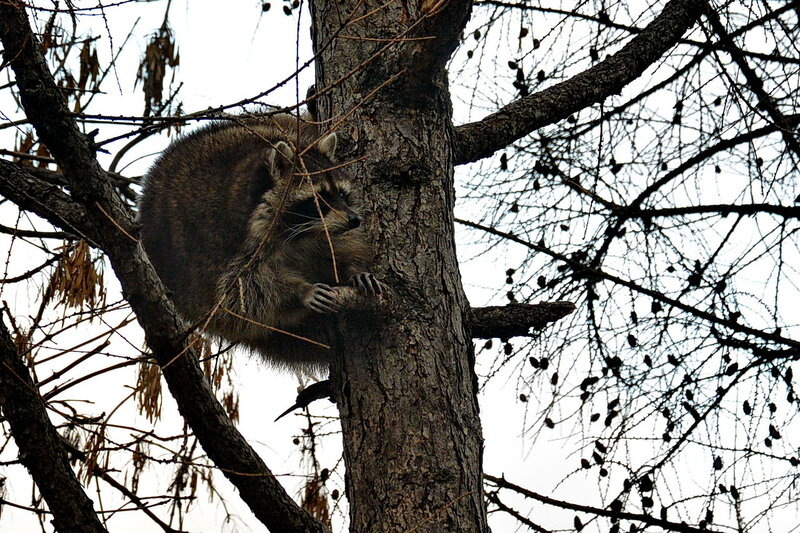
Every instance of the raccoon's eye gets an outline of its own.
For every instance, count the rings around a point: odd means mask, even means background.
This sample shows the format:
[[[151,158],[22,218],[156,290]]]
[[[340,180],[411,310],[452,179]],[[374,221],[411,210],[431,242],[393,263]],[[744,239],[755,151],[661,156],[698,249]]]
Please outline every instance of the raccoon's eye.
[[[320,210],[323,215],[330,209],[325,202],[320,201],[318,209],[314,198],[310,198],[292,205],[286,212],[285,222],[289,226],[300,225],[320,218]]]

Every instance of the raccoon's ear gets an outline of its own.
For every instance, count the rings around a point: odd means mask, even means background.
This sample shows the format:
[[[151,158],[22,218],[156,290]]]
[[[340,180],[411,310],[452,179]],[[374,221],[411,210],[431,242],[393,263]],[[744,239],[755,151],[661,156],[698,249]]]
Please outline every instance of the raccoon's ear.
[[[334,159],[334,156],[337,144],[337,135],[335,132],[321,138],[318,142],[318,148],[321,153],[330,159]]]
[[[273,176],[279,176],[281,175],[292,166],[294,155],[293,149],[285,141],[280,141],[274,145],[273,150],[270,155],[270,168]]]

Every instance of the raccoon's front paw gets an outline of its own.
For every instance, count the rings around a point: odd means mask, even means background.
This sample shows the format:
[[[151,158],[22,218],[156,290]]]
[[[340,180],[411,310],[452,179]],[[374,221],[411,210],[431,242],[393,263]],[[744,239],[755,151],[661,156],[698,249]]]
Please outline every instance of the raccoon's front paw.
[[[350,283],[360,291],[373,296],[380,296],[384,291],[384,284],[377,279],[374,275],[368,272],[364,272],[355,275],[350,278]]]
[[[320,283],[316,283],[311,288],[304,298],[304,302],[305,306],[314,311],[322,314],[337,313],[341,308],[341,303],[338,297],[338,291],[326,284]]]

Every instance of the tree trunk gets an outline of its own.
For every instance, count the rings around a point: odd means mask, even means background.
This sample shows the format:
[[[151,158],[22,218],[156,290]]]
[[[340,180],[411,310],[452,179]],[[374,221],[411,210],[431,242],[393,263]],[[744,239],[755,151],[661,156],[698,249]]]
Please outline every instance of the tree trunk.
[[[377,323],[371,324],[362,316],[341,321],[340,356],[331,368],[342,423],[346,469],[346,488],[353,532],[488,531],[482,488],[482,442],[473,365],[474,351],[467,326],[468,304],[462,288],[455,250],[453,213],[454,201],[451,107],[444,65],[469,14],[469,7],[455,1],[425,14],[426,8],[402,4],[347,1],[314,3],[312,11],[317,74],[318,113],[343,136],[341,162],[365,158],[346,167],[363,197],[359,203],[376,253],[375,273],[391,287],[392,296]],[[429,38],[434,27],[436,39]]]

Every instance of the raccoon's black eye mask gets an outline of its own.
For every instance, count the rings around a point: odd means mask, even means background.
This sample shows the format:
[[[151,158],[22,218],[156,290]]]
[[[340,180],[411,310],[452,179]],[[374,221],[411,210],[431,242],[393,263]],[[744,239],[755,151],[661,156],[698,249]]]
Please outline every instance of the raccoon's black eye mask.
[[[284,219],[285,224],[290,227],[301,225],[310,221],[315,220],[320,218],[320,210],[324,216],[330,209],[325,202],[320,201],[319,210],[313,198],[310,198],[294,204],[286,211]]]
[[[298,226],[320,218],[320,214],[324,217],[333,209],[347,209],[349,205],[350,196],[347,191],[336,190],[334,191],[325,190],[316,196],[292,204],[285,212],[283,220],[288,227]]]
[[[320,212],[324,217],[330,210],[334,200],[332,192],[323,192],[317,196],[316,201],[314,197],[303,200],[292,205],[287,209],[284,219],[285,224],[290,227],[303,224],[320,218]]]

